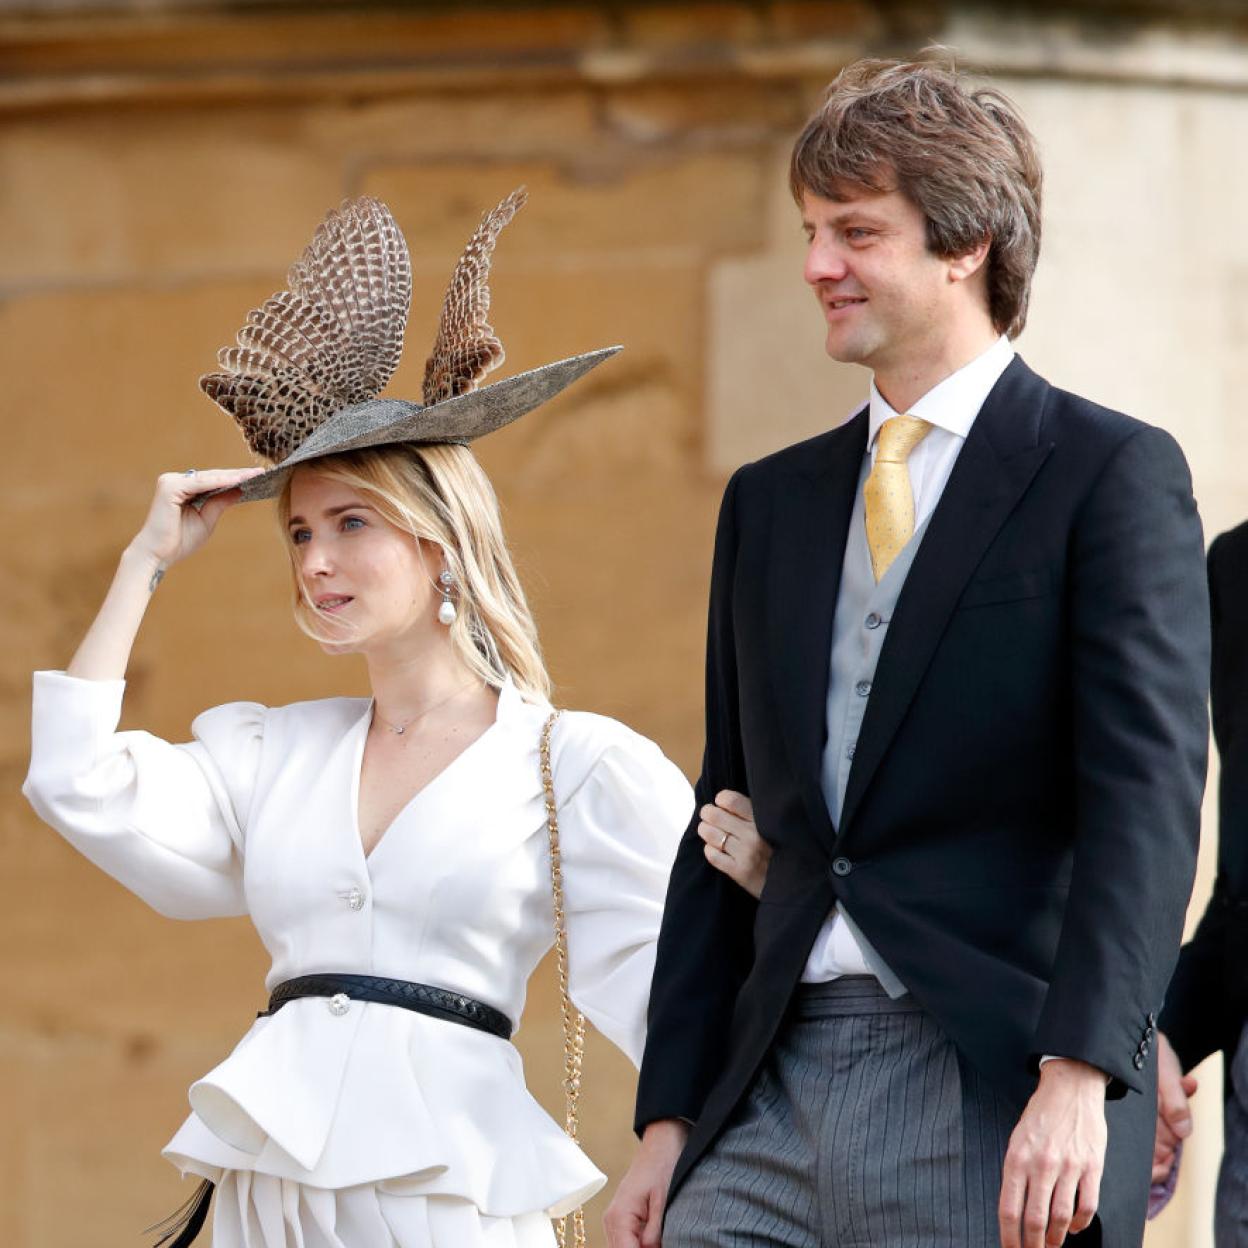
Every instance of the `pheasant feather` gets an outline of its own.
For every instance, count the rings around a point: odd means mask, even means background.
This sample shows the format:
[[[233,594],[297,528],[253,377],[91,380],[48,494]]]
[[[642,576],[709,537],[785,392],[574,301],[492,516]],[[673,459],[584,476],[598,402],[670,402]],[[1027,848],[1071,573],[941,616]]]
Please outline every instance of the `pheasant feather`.
[[[484,217],[457,264],[446,293],[434,348],[426,364],[423,386],[423,402],[428,406],[474,390],[482,377],[503,362],[504,350],[488,321],[490,298],[488,280],[491,260],[498,235],[527,200],[527,190],[520,186]]]
[[[498,235],[528,198],[522,186],[484,216],[459,260],[444,298],[434,349],[426,363],[422,404],[378,396],[393,375],[401,355],[412,293],[412,270],[407,246],[390,212],[380,201],[365,197],[347,201],[328,215],[286,277],[288,286],[248,313],[233,345],[218,352],[220,370],[199,378],[202,390],[235,419],[251,449],[272,463],[270,469],[248,479],[241,488],[244,500],[275,497],[298,465],[363,448],[399,444],[468,443],[506,425],[553,397],[621,348],[608,347],[550,363],[477,389],[481,379],[504,360],[504,349],[489,322],[491,261]]]
[[[345,202],[319,225],[312,241],[288,273],[286,288],[249,313],[237,336],[237,348],[226,348],[217,356],[222,371],[200,377],[201,389],[236,420],[252,450],[275,464],[294,452],[313,431],[341,409],[376,398],[394,373],[401,355],[412,290],[411,267],[407,246],[387,207],[375,199],[363,197]]]

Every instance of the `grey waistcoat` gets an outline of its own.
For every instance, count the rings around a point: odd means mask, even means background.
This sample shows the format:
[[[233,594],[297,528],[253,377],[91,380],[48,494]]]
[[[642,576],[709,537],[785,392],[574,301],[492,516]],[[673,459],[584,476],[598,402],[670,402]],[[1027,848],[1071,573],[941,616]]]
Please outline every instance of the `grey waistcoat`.
[[[822,761],[821,787],[832,822],[838,830],[852,761],[878,663],[894,609],[926,529],[929,517],[921,523],[878,585],[874,579],[866,536],[863,488],[872,463],[867,456],[860,476],[844,556],[838,599],[834,617],[826,716],[827,738]],[[866,963],[892,997],[899,997],[907,991],[842,906],[841,914],[862,949]]]

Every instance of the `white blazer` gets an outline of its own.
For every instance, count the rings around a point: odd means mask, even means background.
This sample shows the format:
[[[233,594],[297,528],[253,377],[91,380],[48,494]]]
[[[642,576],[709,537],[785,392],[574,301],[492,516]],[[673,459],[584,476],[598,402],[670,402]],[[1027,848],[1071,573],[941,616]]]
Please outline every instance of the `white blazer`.
[[[525,701],[510,682],[501,689],[496,723],[407,804],[366,859],[357,824],[359,772],[372,703],[343,697],[269,708],[249,703],[224,704],[196,718],[192,742],[176,746],[142,732],[117,732],[124,681],[81,681],[53,671],[35,674],[32,763],[23,791],[39,814],[80,851],[162,913],[179,919],[249,914],[273,960],[265,987],[312,972],[357,972],[429,983],[487,1002],[519,1022],[529,976],[553,941],[548,851],[538,738],[549,707]],[[320,998],[304,998],[256,1021],[228,1057],[189,1089],[192,1112],[164,1152],[180,1169],[218,1181],[224,1169],[248,1169],[330,1189],[375,1181],[389,1192],[462,1197],[500,1218],[540,1210],[557,1217],[599,1190],[606,1179],[528,1094],[515,1047],[492,1035],[395,1007],[355,1002],[339,1016]],[[648,992],[668,873],[694,801],[689,784],[654,744],[607,717],[574,711],[561,717],[553,737],[553,766],[561,832],[573,999],[599,1030],[637,1063],[642,1052]]]

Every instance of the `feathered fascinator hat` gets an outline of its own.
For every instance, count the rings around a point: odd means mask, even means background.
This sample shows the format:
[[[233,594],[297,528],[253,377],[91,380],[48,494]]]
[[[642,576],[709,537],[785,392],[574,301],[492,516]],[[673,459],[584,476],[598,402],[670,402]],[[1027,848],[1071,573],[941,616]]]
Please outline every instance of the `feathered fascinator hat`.
[[[288,275],[286,288],[249,313],[235,345],[217,355],[222,371],[202,376],[200,388],[238,423],[250,448],[273,466],[241,485],[245,501],[278,495],[293,467],[322,456],[392,443],[465,443],[506,425],[546,401],[621,348],[610,347],[558,361],[477,389],[478,381],[505,359],[502,345],[489,323],[489,266],[498,234],[527,200],[527,191],[520,187],[484,216],[457,264],[446,293],[435,343],[425,367],[422,402],[377,398],[399,363],[411,299],[412,277],[407,244],[387,207],[369,196],[348,200],[328,215]]]

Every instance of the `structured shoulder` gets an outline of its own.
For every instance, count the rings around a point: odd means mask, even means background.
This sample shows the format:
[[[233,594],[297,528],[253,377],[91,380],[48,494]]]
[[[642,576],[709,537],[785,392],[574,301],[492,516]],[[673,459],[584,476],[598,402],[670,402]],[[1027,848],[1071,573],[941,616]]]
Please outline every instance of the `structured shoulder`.
[[[262,730],[269,708],[257,702],[238,701],[209,708],[199,713],[192,722],[192,734],[199,739],[212,738],[241,733],[254,733]]]
[[[807,472],[825,461],[829,454],[834,453],[839,444],[855,437],[854,421],[867,410],[860,407],[841,424],[831,429],[780,449],[743,466],[736,474],[742,486],[747,488],[768,483],[796,472]]]
[[[585,711],[563,711],[552,739],[552,762],[559,798],[562,802],[580,788],[603,758],[610,755],[643,768],[653,767],[666,760],[657,744],[619,721],[604,715]]]
[[[368,705],[368,700],[363,698],[337,697],[297,702],[267,709],[265,713],[266,732],[275,734],[334,739],[339,737],[360,719]]]
[[[1059,388],[1050,386],[1044,414],[1041,437],[1060,442],[1070,440],[1077,441],[1085,445],[1099,445],[1108,452],[1126,440],[1144,431],[1156,428],[1138,419]]]

